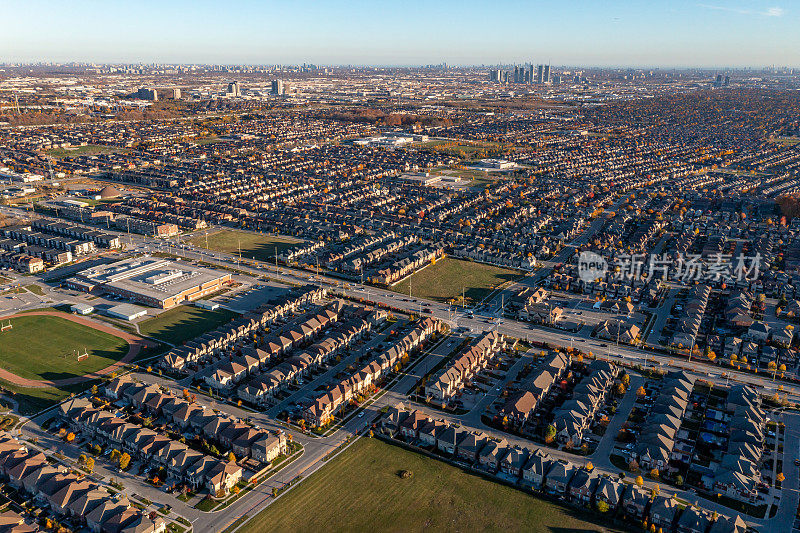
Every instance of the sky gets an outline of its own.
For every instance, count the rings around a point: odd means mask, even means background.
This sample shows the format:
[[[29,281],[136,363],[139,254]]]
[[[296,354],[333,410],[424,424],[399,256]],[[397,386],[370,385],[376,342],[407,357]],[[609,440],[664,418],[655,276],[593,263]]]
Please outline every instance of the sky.
[[[0,0],[0,12],[4,14],[0,38],[0,62],[73,61],[115,63],[287,64],[352,65],[419,65],[445,62],[452,65],[508,64],[529,62],[571,66],[758,67],[769,65],[800,67],[800,0],[584,0],[540,1],[481,0],[310,1],[190,0]]]

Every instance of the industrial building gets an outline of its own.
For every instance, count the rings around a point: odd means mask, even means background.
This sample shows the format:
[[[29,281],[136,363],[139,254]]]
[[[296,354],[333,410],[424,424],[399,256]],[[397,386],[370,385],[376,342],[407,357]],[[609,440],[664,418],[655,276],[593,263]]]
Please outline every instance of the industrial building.
[[[80,272],[74,277],[66,280],[67,285],[75,289],[117,295],[153,307],[170,308],[185,302],[193,301],[220,290],[224,283],[231,281],[231,274],[188,264],[147,256],[120,261],[109,265],[96,266]]]

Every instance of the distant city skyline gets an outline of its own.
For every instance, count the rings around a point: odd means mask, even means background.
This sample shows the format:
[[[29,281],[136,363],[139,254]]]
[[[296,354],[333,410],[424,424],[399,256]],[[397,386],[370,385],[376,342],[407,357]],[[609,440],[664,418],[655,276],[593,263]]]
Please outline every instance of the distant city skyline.
[[[258,2],[243,0],[233,5],[216,2],[178,0],[168,3],[145,0],[135,3],[80,1],[65,3],[43,0],[5,4],[6,22],[0,38],[0,62],[196,63],[209,64],[290,64],[412,66],[445,62],[452,65],[548,63],[555,65],[614,67],[690,67],[723,68],[800,65],[800,6],[782,5],[780,0],[725,0],[657,2],[635,1],[592,2],[585,0],[554,4],[501,0],[494,2],[461,1],[351,2]]]

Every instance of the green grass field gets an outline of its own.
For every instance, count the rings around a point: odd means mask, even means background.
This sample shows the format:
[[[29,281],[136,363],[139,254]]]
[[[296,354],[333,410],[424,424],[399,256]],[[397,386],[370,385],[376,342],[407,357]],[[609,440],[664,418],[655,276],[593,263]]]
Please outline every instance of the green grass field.
[[[45,295],[41,286],[34,284],[30,284],[32,285],[26,285],[25,288],[32,293],[41,296]]]
[[[269,531],[320,531],[333,532],[388,531],[406,532],[439,531],[522,531],[535,533],[580,532],[618,532],[590,521],[591,515],[583,515],[517,490],[468,473],[442,462],[377,440],[365,438],[361,440],[248,522],[240,531],[244,533],[259,533]],[[409,480],[398,477],[399,470],[410,470],[414,475]]]
[[[778,137],[773,140],[773,142],[781,144],[785,146],[792,146],[800,144],[800,137],[787,136],[785,137]]]
[[[4,380],[0,380],[0,389],[11,393],[10,395],[19,407],[19,413],[26,416],[34,414],[51,407],[67,398],[71,394],[76,394],[84,391],[90,388],[99,381],[91,381],[69,386],[32,388],[22,387],[9,383]],[[0,404],[9,404],[6,400],[0,399]]]
[[[116,336],[59,317],[58,316],[21,316],[11,319],[12,329],[0,334],[0,366],[20,377],[37,380],[55,380],[79,376],[107,367],[122,358],[129,351],[127,342]],[[89,358],[79,363],[74,350],[88,350]]]
[[[140,334],[177,345],[194,338],[204,333],[215,329],[238,315],[234,312],[223,309],[211,311],[188,305],[181,305],[163,312],[154,317],[139,323]]]
[[[467,304],[476,303],[482,300],[498,285],[507,281],[516,279],[521,276],[517,271],[485,264],[447,257],[392,286],[392,290],[408,295],[410,282],[412,296],[426,298],[444,302],[454,298],[460,300],[463,288]]]
[[[216,251],[238,255],[241,246],[241,253],[243,258],[252,258],[264,261],[274,261],[276,247],[279,254],[285,250],[291,248],[300,241],[287,237],[283,237],[240,231],[223,229],[209,232],[207,242],[205,232],[197,232],[187,241],[196,246]]]
[[[56,148],[47,151],[47,154],[55,158],[61,158],[73,156],[88,155],[99,155],[115,153],[127,153],[129,150],[117,147],[100,145],[89,145],[71,148]]]

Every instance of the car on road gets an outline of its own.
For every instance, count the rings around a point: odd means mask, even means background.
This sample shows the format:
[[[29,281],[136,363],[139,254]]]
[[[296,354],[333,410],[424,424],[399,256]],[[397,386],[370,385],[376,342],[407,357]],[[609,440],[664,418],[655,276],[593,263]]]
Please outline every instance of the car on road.
[[[359,417],[357,418],[361,418],[363,417],[365,413],[363,411],[361,412],[357,415]]]

